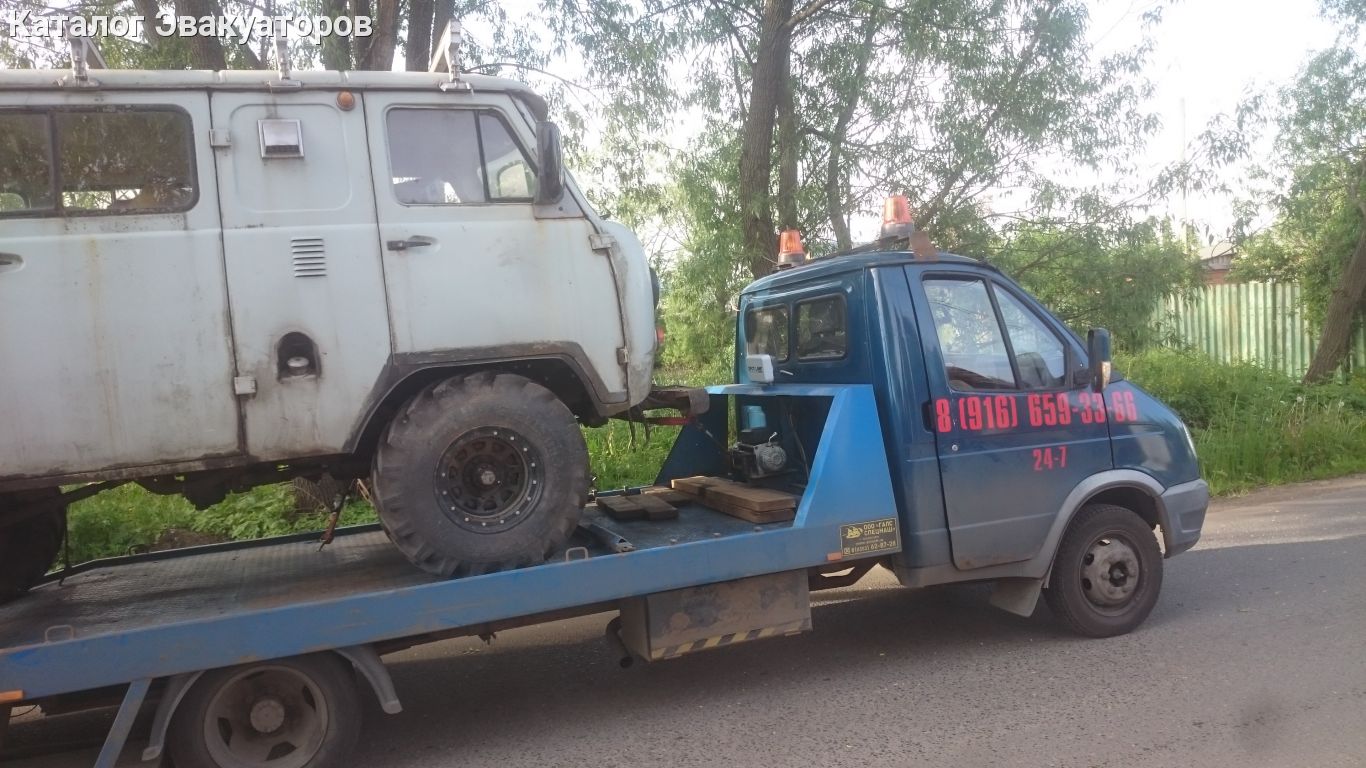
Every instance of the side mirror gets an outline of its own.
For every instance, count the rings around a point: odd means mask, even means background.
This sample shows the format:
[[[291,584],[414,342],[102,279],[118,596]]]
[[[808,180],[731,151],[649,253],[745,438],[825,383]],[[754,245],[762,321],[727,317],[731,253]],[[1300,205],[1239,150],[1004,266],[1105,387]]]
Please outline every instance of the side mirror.
[[[1098,392],[1103,391],[1110,382],[1112,371],[1112,356],[1111,337],[1108,330],[1101,328],[1093,328],[1088,333],[1087,340],[1089,368],[1092,388]]]
[[[537,186],[534,205],[556,205],[562,200],[564,193],[564,176],[563,151],[560,128],[552,121],[538,121],[537,126],[538,163]]]

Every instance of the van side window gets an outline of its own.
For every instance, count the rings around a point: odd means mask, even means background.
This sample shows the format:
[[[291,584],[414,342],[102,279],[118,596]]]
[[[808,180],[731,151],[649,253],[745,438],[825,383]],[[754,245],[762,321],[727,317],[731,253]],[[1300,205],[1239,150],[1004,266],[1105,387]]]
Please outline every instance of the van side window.
[[[775,306],[748,310],[745,316],[745,327],[746,353],[751,355],[764,354],[770,355],[775,362],[783,362],[789,358],[789,315],[786,305]]]
[[[68,215],[174,212],[190,209],[196,198],[191,120],[185,113],[165,108],[110,111],[55,110],[49,114],[23,113],[0,114],[0,213],[54,212]]]
[[[392,182],[396,198],[403,205],[451,205],[532,200],[534,183],[530,163],[502,120],[492,113],[466,109],[437,109],[397,108],[389,111],[386,119]]]
[[[55,207],[52,192],[52,149],[50,143],[50,125],[46,115],[26,113],[0,114],[0,214],[51,210]]]
[[[977,279],[932,278],[923,281],[952,389],[966,391],[1016,389],[1016,383],[1003,333],[985,283]]]
[[[107,112],[58,111],[53,114],[56,125],[58,169],[62,210],[71,213],[145,213],[182,211],[191,208],[196,198],[194,177],[191,120],[184,112],[162,109]]]
[[[843,296],[835,295],[801,302],[796,305],[796,331],[797,355],[799,360],[830,360],[843,358],[847,350],[847,326],[845,302]]]
[[[1043,389],[1062,386],[1065,382],[1066,358],[1065,347],[1055,334],[1030,310],[1016,297],[1006,290],[998,286],[994,291],[1009,338],[1023,389]]]

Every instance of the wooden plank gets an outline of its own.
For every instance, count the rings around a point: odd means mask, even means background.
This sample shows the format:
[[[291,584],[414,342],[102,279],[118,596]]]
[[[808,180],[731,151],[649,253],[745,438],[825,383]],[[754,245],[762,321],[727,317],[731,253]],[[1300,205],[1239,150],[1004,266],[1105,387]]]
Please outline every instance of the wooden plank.
[[[615,520],[635,520],[644,519],[647,515],[646,509],[635,501],[632,497],[614,495],[597,497],[597,505],[605,511]]]
[[[704,505],[712,509],[749,522],[761,524],[794,520],[795,514],[795,509],[791,507],[786,509],[763,511],[758,511],[735,505],[720,497],[706,497],[698,500]]]
[[[798,498],[792,494],[770,489],[751,486],[720,478],[702,477],[695,477],[673,480],[673,487],[707,501],[718,499],[733,507],[742,508],[757,512],[775,511],[795,508]]]
[[[670,503],[657,494],[642,494],[637,496],[630,497],[632,501],[642,509],[646,518],[653,521],[674,519],[678,518],[678,510]]]
[[[647,497],[658,498],[672,505],[691,501],[691,497],[687,494],[673,489],[660,486],[653,486],[649,488],[643,489],[641,495]]]

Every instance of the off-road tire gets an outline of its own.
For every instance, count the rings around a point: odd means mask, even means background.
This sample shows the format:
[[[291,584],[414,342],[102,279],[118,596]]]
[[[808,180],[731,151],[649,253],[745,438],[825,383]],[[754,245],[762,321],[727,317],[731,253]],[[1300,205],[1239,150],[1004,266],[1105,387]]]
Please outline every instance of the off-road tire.
[[[1044,595],[1051,610],[1066,627],[1081,635],[1100,638],[1124,634],[1136,629],[1147,617],[1157,602],[1163,575],[1163,557],[1152,529],[1133,511],[1113,504],[1088,504],[1077,513],[1063,536]],[[1113,557],[1114,565],[1104,572],[1112,574],[1109,586],[1095,578],[1097,557],[1104,561]],[[1105,553],[1115,546],[1128,551],[1117,557]]]
[[[350,663],[332,653],[320,653],[210,670],[196,680],[176,710],[170,726],[167,747],[174,764],[180,768],[236,768],[253,765],[298,768],[342,768],[353,764],[363,715],[355,671]],[[287,733],[290,727],[309,732],[301,751],[295,750],[275,758],[253,760],[234,755],[233,738],[271,738],[251,732],[251,706],[264,695],[271,695],[282,704],[278,734]],[[299,727],[304,717],[311,717],[312,729]],[[270,674],[276,679],[261,679]]]
[[[440,382],[421,391],[400,410],[382,437],[373,462],[373,497],[385,532],[407,558],[422,569],[441,576],[473,575],[537,564],[564,545],[580,519],[589,488],[588,455],[582,432],[572,412],[545,387],[515,374],[480,372]]]
[[[53,565],[61,549],[66,523],[66,508],[62,506],[37,514],[13,525],[0,527],[0,604],[10,602],[28,591]],[[60,496],[61,490],[53,488],[0,496],[0,521],[11,508],[31,502]]]

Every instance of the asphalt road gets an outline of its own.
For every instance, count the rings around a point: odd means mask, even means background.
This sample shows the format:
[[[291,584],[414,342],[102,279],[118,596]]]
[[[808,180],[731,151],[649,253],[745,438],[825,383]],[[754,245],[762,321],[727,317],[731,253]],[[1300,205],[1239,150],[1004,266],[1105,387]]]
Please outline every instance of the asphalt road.
[[[1073,638],[1056,626],[1045,605],[1027,620],[988,607],[985,588],[974,586],[915,591],[899,589],[888,573],[876,571],[855,587],[821,594],[810,635],[761,642],[622,671],[602,638],[604,615],[500,634],[491,645],[460,639],[411,650],[388,659],[406,711],[389,717],[371,705],[354,765],[378,768],[689,766],[1252,766],[1366,766],[1366,477],[1271,490],[1214,505],[1198,548],[1168,562],[1161,601],[1145,625],[1131,635],[1102,641]],[[107,716],[38,717],[35,712],[11,727],[14,744],[90,742]],[[11,763],[38,768],[91,765],[95,750]]]

